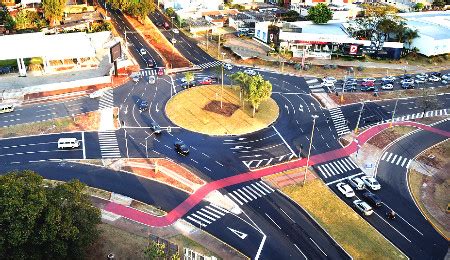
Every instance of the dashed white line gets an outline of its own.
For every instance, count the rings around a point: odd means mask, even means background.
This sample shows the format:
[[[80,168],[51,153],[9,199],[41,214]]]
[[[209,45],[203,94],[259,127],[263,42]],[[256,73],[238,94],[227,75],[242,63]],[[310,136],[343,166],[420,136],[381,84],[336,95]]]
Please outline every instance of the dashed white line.
[[[281,231],[281,227],[269,216],[266,212],[265,215],[278,227]]]

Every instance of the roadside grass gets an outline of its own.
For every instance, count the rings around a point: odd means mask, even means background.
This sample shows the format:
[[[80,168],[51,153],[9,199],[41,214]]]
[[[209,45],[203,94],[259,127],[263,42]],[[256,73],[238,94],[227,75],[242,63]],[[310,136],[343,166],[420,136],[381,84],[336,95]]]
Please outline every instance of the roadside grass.
[[[410,169],[408,176],[409,187],[413,195],[413,198],[418,205],[421,211],[426,217],[429,222],[436,228],[448,239],[450,238],[450,231],[435,218],[428,210],[424,203],[423,199],[423,195],[421,189],[425,181],[426,177],[420,173],[412,169]],[[443,210],[445,216],[445,214],[448,201],[448,189],[450,182],[447,178],[442,184],[436,184],[435,191],[433,194],[430,194],[432,197],[440,207],[438,208],[445,207]]]
[[[201,254],[208,256],[214,256],[218,259],[222,259],[219,256],[212,252],[207,249],[202,245],[181,234],[174,236],[167,239],[167,240],[180,246],[181,252],[184,252],[183,248],[189,248]]]
[[[30,135],[35,135],[53,133],[76,131],[84,131],[97,130],[99,125],[99,112],[89,112],[87,113],[78,115],[73,118],[71,117],[60,118],[41,122],[22,124],[6,127],[0,128],[0,138],[5,138],[21,136]]]
[[[405,259],[408,257],[396,248],[374,228],[348,206],[327,188],[321,180],[317,179],[312,181],[307,182],[305,186],[297,185],[292,185],[284,188],[281,190],[307,210],[334,239],[355,259]]]
[[[166,106],[166,114],[173,123],[183,128],[196,132],[212,135],[243,134],[253,132],[266,127],[276,120],[279,114],[279,107],[273,99],[269,99],[261,104],[258,111],[253,119],[251,105],[246,101],[243,109],[239,101],[239,89],[232,87],[224,86],[223,104],[227,103],[239,106],[239,108],[229,117],[213,112],[208,111],[203,108],[212,101],[220,101],[221,86],[217,85],[210,85],[192,88],[183,91],[170,99]]]

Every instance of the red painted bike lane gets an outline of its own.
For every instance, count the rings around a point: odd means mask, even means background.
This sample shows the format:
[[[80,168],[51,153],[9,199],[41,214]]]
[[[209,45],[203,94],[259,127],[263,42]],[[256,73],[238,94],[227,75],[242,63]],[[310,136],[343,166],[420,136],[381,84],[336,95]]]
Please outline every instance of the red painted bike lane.
[[[170,225],[180,218],[196,205],[201,202],[206,195],[215,190],[229,186],[257,179],[269,175],[296,168],[306,166],[306,158],[287,163],[240,174],[211,182],[201,187],[184,201],[166,215],[161,217],[156,216],[125,206],[111,202],[103,209],[105,210],[135,221],[151,226],[157,227],[161,227]],[[313,165],[348,156],[357,151],[358,145],[364,144],[371,138],[383,130],[389,127],[389,123],[374,126],[360,133],[354,141],[345,147],[339,149],[316,155],[311,156],[309,165]],[[450,138],[450,132],[435,128],[422,124],[414,122],[398,122],[393,124],[395,126],[410,126],[414,127],[437,134],[445,136]]]

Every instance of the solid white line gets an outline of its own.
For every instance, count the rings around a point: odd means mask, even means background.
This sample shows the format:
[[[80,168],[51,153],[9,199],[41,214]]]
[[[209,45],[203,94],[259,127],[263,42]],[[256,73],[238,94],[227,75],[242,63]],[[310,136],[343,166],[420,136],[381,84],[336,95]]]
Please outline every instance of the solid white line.
[[[266,239],[266,235],[265,234],[261,232],[263,234],[263,238],[259,247],[257,253],[255,257],[256,260],[258,260],[262,250],[264,244]]]
[[[306,256],[295,243],[294,245],[297,249],[304,257],[306,260],[308,259]]]
[[[265,215],[278,227],[281,231],[281,227],[269,216],[266,212]]]
[[[310,239],[322,253],[326,256],[328,256],[326,254],[318,245],[311,237]]]
[[[83,159],[86,159],[86,152],[85,145],[84,130],[82,133],[82,138],[83,152]]]
[[[279,209],[293,222],[296,223],[282,208]]]
[[[292,149],[288,144],[286,141],[281,135],[275,127],[273,124],[272,127],[276,132],[277,133],[284,143],[286,145],[293,155],[295,155],[295,153]]]
[[[410,240],[399,231],[388,222],[377,213],[375,211],[374,214],[375,214],[387,224],[391,227],[403,237],[409,242],[411,243],[411,240]]]

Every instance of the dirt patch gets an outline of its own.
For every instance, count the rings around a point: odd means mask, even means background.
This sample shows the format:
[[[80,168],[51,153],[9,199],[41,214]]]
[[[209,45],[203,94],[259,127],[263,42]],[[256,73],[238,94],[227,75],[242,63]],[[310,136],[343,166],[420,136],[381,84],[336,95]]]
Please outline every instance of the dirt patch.
[[[416,130],[416,128],[407,126],[393,126],[395,127],[388,128],[382,131],[376,135],[369,139],[367,143],[373,145],[378,148],[383,148],[394,141],[400,137],[409,133],[415,130]]]
[[[228,117],[231,117],[234,113],[234,112],[240,108],[240,106],[235,104],[229,103],[223,103],[222,108],[221,106],[221,102],[216,100],[214,100],[205,105],[204,110],[211,112]]]

